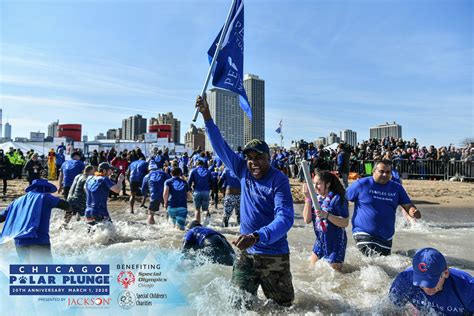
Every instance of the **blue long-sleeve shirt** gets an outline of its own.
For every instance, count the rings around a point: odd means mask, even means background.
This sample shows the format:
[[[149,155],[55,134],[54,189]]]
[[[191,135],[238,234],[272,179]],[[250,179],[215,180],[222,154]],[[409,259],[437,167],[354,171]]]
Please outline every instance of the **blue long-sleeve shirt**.
[[[196,191],[210,191],[212,181],[212,176],[210,171],[202,166],[198,166],[198,167],[193,169],[190,174],[188,182],[189,187],[194,189]]]
[[[245,160],[235,153],[232,150],[222,137],[219,130],[212,119],[205,122],[206,126],[206,130],[215,153],[219,156],[225,165],[240,179],[241,187],[241,198],[240,211],[241,217],[240,234],[258,233],[260,237],[260,241],[246,251],[251,254],[285,254],[289,253],[287,234],[294,222],[294,213],[293,202],[288,179],[283,173],[272,167],[264,177],[258,180],[253,177],[247,167]]]

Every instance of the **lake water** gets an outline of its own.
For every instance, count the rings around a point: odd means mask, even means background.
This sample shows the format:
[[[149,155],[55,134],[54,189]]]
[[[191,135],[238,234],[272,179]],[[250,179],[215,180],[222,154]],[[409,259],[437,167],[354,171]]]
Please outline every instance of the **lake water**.
[[[100,262],[117,261],[143,263],[166,261],[168,265],[167,273],[179,289],[185,303],[173,310],[176,315],[213,314],[223,315],[240,313],[247,314],[267,313],[314,314],[341,313],[348,314],[387,313],[386,296],[392,281],[396,275],[410,265],[411,257],[418,248],[430,246],[438,249],[446,255],[449,265],[474,274],[474,255],[472,244],[474,227],[473,210],[468,208],[449,208],[428,204],[417,204],[425,218],[414,225],[407,225],[402,217],[398,216],[392,254],[388,257],[365,257],[355,247],[349,228],[347,230],[349,239],[343,273],[335,272],[324,262],[318,262],[314,268],[308,265],[315,237],[312,226],[304,224],[301,214],[303,204],[295,204],[295,223],[288,236],[291,254],[291,269],[295,291],[294,305],[289,308],[282,308],[268,301],[260,290],[258,306],[253,310],[235,309],[231,303],[242,295],[230,283],[232,268],[205,262],[197,266],[182,261],[179,251],[183,234],[172,227],[162,215],[158,217],[157,225],[147,225],[144,211],[131,215],[126,208],[112,211],[113,225],[98,227],[92,234],[84,222],[72,222],[68,230],[62,229],[63,212],[54,209],[51,221],[51,242],[55,260],[67,262]],[[221,215],[212,216],[210,226],[222,232],[231,242],[238,234],[238,226],[220,229]],[[3,253],[1,268],[5,272],[7,263],[16,261],[13,242],[0,247]],[[235,225],[234,216],[230,223]]]

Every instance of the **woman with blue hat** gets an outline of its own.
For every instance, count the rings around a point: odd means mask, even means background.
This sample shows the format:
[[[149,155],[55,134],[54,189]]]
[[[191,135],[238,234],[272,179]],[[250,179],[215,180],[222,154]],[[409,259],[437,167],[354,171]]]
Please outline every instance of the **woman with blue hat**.
[[[53,184],[44,179],[36,179],[25,190],[26,194],[12,202],[4,211],[0,213],[0,223],[6,221],[0,236],[0,245],[14,239],[17,252],[21,260],[27,262],[36,262],[43,261],[50,262],[52,258],[51,256],[49,230],[51,212],[52,208],[60,208],[70,213],[70,204],[66,201],[52,195],[57,189]]]

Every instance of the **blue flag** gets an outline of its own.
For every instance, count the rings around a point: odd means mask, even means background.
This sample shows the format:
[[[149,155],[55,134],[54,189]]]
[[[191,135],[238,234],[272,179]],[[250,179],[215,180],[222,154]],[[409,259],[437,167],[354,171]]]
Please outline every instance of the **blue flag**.
[[[282,120],[280,120],[279,126],[275,131],[276,133],[281,134],[282,128]]]
[[[238,94],[241,107],[247,115],[249,119],[252,119],[252,112],[243,83],[244,36],[244,5],[242,0],[237,0],[234,7],[233,7],[228,28],[222,43],[221,49],[218,55],[213,76],[212,84],[216,87],[222,88],[234,92]],[[222,29],[208,51],[209,59],[211,62],[217,47]]]

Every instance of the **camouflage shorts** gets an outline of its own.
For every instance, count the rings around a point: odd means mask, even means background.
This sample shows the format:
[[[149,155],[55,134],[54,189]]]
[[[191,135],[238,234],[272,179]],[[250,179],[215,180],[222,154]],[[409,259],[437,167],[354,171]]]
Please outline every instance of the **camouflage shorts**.
[[[285,306],[290,306],[294,299],[294,291],[292,281],[292,276],[290,270],[290,265],[289,254],[279,255],[264,255],[256,254],[252,255],[245,252],[241,252],[233,267],[233,271],[232,282],[242,289],[252,294],[256,295],[260,284],[264,293],[268,299],[272,299],[279,304]]]

